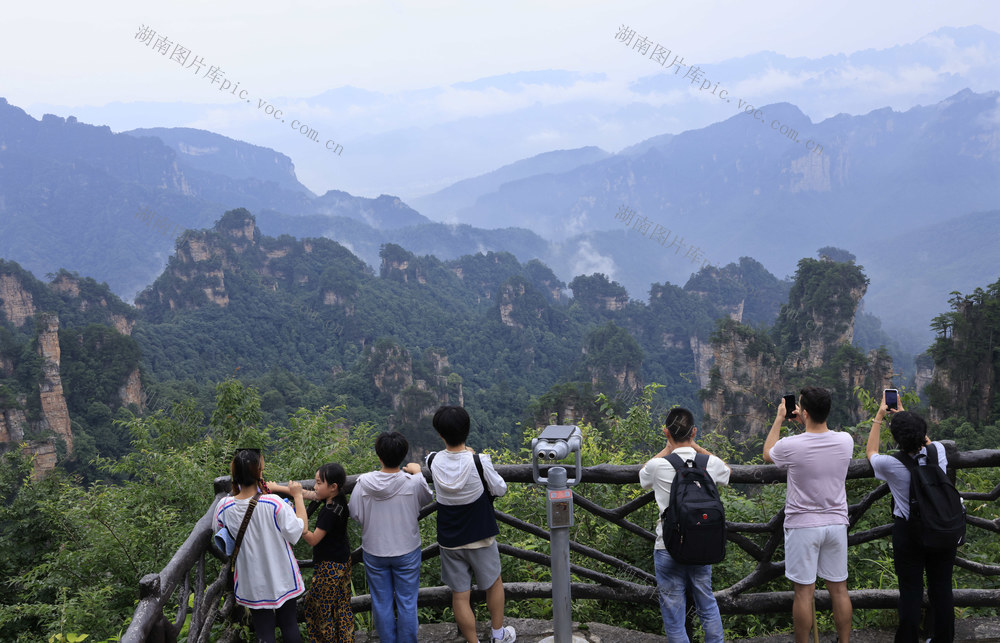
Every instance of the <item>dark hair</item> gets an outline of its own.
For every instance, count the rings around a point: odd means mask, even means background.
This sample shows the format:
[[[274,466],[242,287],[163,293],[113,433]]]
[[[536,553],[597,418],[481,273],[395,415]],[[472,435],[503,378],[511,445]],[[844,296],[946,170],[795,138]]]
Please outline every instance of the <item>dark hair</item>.
[[[317,471],[318,478],[328,484],[337,484],[338,488],[338,494],[330,501],[336,503],[342,506],[344,512],[347,512],[348,506],[344,491],[346,483],[346,472],[341,464],[332,462],[321,465]],[[349,516],[349,513],[344,513],[344,517]]]
[[[691,439],[694,426],[694,419],[692,413],[684,407],[673,407],[667,414],[665,420],[665,425],[670,434],[671,438],[676,442],[684,442]]]
[[[409,447],[408,442],[405,437],[401,433],[394,431],[389,432],[382,432],[377,438],[375,444],[375,452],[386,468],[394,468],[399,467],[408,452]]]
[[[892,435],[902,451],[911,454],[917,453],[924,444],[927,432],[926,422],[918,414],[908,411],[893,413],[890,425]]]
[[[257,449],[236,449],[231,465],[232,493],[236,495],[244,488],[252,486],[260,486],[262,473],[261,452]]]
[[[455,447],[463,445],[467,440],[470,430],[470,418],[466,410],[460,406],[446,406],[439,407],[433,418],[433,425],[435,429],[449,447]]]
[[[317,471],[318,477],[327,484],[338,484],[338,494],[343,494],[343,488],[346,483],[346,472],[341,464],[332,462],[320,466]]]
[[[829,391],[824,388],[813,386],[810,386],[800,389],[800,404],[804,410],[808,413],[813,422],[820,424],[824,423],[827,419],[829,415],[832,403],[831,397]]]

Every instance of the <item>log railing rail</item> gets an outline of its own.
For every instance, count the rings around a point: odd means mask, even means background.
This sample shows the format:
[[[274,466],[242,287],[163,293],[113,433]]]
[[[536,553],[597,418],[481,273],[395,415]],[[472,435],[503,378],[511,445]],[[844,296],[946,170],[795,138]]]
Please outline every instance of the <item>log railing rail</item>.
[[[228,620],[235,606],[231,594],[225,595],[225,568],[213,579],[206,578],[206,557],[212,556],[224,562],[227,558],[210,544],[215,504],[230,489],[228,476],[214,480],[216,498],[166,566],[158,573],[147,574],[139,581],[139,602],[122,642],[175,642],[189,616],[187,640],[192,643],[207,642],[215,622]],[[739,581],[715,592],[722,613],[739,614],[791,611],[793,591],[750,593],[784,574],[784,562],[772,560],[783,539],[783,511],[779,511],[766,523],[728,523],[728,539],[756,562],[753,570]],[[655,579],[652,574],[610,554],[570,540],[571,551],[611,567],[622,575],[615,576],[573,563],[570,573],[589,582],[573,582],[571,595],[576,599],[594,599],[656,605]],[[613,510],[600,506],[577,492],[573,497],[577,507],[651,542],[656,538],[651,531],[629,520],[629,515],[654,500],[651,491]],[[601,465],[583,468],[582,481],[589,484],[637,485],[640,465]],[[957,451],[951,441],[945,441],[951,477],[957,469],[1000,467],[1000,450]],[[766,484],[786,482],[786,472],[772,465],[732,465],[730,484]],[[849,591],[854,609],[890,609],[896,606],[897,590],[858,589]],[[956,589],[954,593],[956,607],[994,607],[1000,603],[999,589]],[[550,583],[504,582],[507,601],[551,597]],[[849,507],[850,530],[873,504],[888,494],[888,486],[883,483]],[[547,541],[549,529],[496,510],[498,521]],[[499,465],[495,468],[507,483],[533,484],[531,465]],[[427,587],[419,590],[419,605],[450,605],[451,595],[448,587]],[[501,554],[549,567],[548,555],[498,543]],[[965,559],[960,553],[955,565],[983,577],[1000,577],[1000,566]],[[849,534],[849,547],[891,535],[891,525],[887,524]],[[857,459],[849,467],[847,479],[873,478],[872,468],[866,459]],[[1000,518],[991,521],[970,515],[966,517],[968,526],[1000,534]],[[990,491],[962,493],[966,501],[996,501],[1000,496],[1000,483]],[[354,611],[370,610],[369,595],[352,597]],[[423,549],[423,561],[439,555],[437,543]],[[817,592],[817,608],[830,608],[827,592]],[[179,606],[173,621],[163,613],[172,600]],[[235,640],[236,634],[227,626],[219,641]],[[762,546],[745,534],[768,534]],[[421,519],[436,511],[436,503],[423,509]],[[357,476],[350,476],[344,490],[350,493]],[[354,550],[354,562],[360,561],[360,550]],[[302,567],[311,566],[311,561],[299,561]]]

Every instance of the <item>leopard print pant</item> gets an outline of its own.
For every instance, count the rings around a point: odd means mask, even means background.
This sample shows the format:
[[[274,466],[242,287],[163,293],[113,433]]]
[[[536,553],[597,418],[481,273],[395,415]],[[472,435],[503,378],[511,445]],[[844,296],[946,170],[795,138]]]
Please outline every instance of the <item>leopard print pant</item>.
[[[316,564],[310,589],[305,599],[305,616],[311,641],[322,643],[354,643],[354,619],[350,604],[351,596],[351,562],[339,563],[329,561],[325,561]]]

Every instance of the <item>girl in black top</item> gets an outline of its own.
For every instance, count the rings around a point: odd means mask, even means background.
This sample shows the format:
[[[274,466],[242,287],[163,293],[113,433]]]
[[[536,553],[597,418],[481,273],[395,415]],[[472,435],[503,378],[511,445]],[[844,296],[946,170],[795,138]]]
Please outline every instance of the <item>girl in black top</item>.
[[[326,643],[354,643],[354,619],[350,604],[351,596],[351,551],[347,535],[348,505],[342,491],[346,481],[345,469],[339,463],[329,463],[321,466],[316,472],[314,490],[310,498],[323,502],[314,531],[304,530],[301,537],[313,547],[314,570],[311,585],[305,600],[305,614],[311,640]]]

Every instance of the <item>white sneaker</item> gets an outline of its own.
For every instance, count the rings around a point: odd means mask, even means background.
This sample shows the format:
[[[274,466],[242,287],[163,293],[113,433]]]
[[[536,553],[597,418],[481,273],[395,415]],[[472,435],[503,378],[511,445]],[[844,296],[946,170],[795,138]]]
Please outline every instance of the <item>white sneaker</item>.
[[[516,640],[516,633],[514,628],[510,626],[503,626],[503,638],[498,638],[494,637],[490,640],[495,643],[514,643]]]

